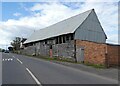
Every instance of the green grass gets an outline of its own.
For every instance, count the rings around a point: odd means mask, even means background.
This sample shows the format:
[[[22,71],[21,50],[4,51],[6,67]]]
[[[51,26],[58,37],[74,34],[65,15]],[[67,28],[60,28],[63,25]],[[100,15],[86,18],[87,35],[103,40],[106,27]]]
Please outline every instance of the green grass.
[[[17,53],[15,51],[16,54],[20,54],[32,57],[43,59],[50,61],[57,61],[64,62],[77,63],[74,61],[72,60],[74,59],[62,57],[52,57],[40,55],[31,55],[27,54]]]
[[[93,64],[88,62],[82,63],[84,62],[77,62],[77,63],[69,58],[58,57],[54,57],[44,56],[40,55],[38,56],[26,55],[28,56],[32,56],[32,57],[44,59],[49,61],[53,61],[66,62],[77,64],[84,64],[84,65],[96,68],[102,69],[106,68],[105,65],[99,64]]]
[[[92,66],[91,67],[102,69],[101,68],[103,69],[107,67],[106,66],[102,64],[94,64],[87,62],[83,63],[88,66]]]
[[[84,64],[84,65],[96,68],[102,69],[106,68],[105,65],[99,64],[94,64],[87,62],[76,62],[72,59],[71,58],[59,57],[52,57],[40,55],[35,56],[33,55],[24,54],[17,52],[13,52],[15,53],[24,55],[37,58],[43,59],[49,61],[53,61],[66,62],[77,64]]]
[[[51,60],[55,61],[66,62],[75,63],[75,61],[73,61],[73,60],[69,58],[57,57],[53,57],[38,55],[40,56],[35,56],[35,57],[47,60],[51,61]]]

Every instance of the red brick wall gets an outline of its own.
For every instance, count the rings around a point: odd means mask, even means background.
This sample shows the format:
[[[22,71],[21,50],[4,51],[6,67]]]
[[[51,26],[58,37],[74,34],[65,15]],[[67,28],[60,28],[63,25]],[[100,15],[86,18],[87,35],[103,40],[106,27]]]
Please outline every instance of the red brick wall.
[[[119,48],[120,50],[120,46],[112,45],[105,44],[92,42],[86,41],[76,40],[76,48],[84,47],[84,62],[88,62],[94,64],[101,64],[110,66],[115,65],[116,65],[120,64],[120,59],[117,58],[120,58],[120,55],[118,53]]]
[[[106,44],[97,43],[93,42],[86,41],[76,40],[76,48],[78,48],[82,46],[84,47],[84,62],[88,62],[94,64],[105,64],[105,58],[106,48]]]
[[[110,66],[114,65],[118,65],[118,59],[119,55],[118,52],[118,48],[120,48],[120,46],[111,45],[107,45],[107,52],[108,62]]]

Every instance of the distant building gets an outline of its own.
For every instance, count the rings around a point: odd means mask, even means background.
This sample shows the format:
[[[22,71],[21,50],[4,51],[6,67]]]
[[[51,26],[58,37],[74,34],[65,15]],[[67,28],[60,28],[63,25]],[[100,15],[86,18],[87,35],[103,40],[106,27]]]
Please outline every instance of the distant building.
[[[72,58],[77,61],[82,61],[97,64],[106,64],[106,54],[108,53],[107,50],[107,46],[106,41],[107,37],[102,27],[94,10],[94,9],[87,11],[78,15],[72,17],[59,22],[43,29],[36,31],[24,42],[25,47],[24,52],[30,54],[34,53],[38,55],[40,54],[41,55],[55,56],[68,58]]]

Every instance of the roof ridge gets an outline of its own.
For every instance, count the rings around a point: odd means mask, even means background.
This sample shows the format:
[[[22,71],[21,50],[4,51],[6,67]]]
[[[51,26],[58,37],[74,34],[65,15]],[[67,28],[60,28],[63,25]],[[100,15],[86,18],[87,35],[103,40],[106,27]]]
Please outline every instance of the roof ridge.
[[[43,29],[46,28],[53,26],[59,23],[69,19],[80,15],[88,12],[90,13],[88,15],[95,9],[91,9],[86,11],[85,11],[78,14],[65,19],[60,21],[53,24],[40,29],[38,31]],[[88,17],[87,15],[86,19]],[[89,12],[89,11],[90,11],[91,12]]]
[[[77,28],[81,26],[87,19],[91,13],[91,12],[95,10],[93,9],[83,12],[84,13],[90,11],[90,12],[84,20]],[[74,31],[75,32],[77,29]]]
[[[63,20],[51,25],[44,28],[40,29],[36,31],[32,34],[31,35],[24,43],[27,43],[39,40],[41,40],[52,37],[64,34],[73,33],[74,33],[75,30],[85,21],[88,16],[94,9],[90,9],[92,10],[88,10],[79,14],[76,15]]]

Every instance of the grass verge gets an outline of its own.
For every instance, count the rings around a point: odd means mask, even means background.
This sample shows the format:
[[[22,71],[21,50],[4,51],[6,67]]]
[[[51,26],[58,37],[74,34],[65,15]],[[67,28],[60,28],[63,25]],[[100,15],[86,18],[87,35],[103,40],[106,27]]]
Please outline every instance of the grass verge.
[[[32,57],[43,59],[49,61],[54,61],[65,62],[77,64],[84,64],[84,65],[96,68],[101,69],[105,69],[106,68],[105,65],[99,64],[94,64],[87,62],[75,62],[72,58],[58,57],[52,57],[39,55],[35,56],[37,55],[31,55],[20,53],[16,52],[18,53],[14,52],[17,54],[20,54]]]
[[[107,67],[105,65],[101,64],[94,64],[87,62],[83,63],[88,66],[95,67],[93,68],[105,69]]]

